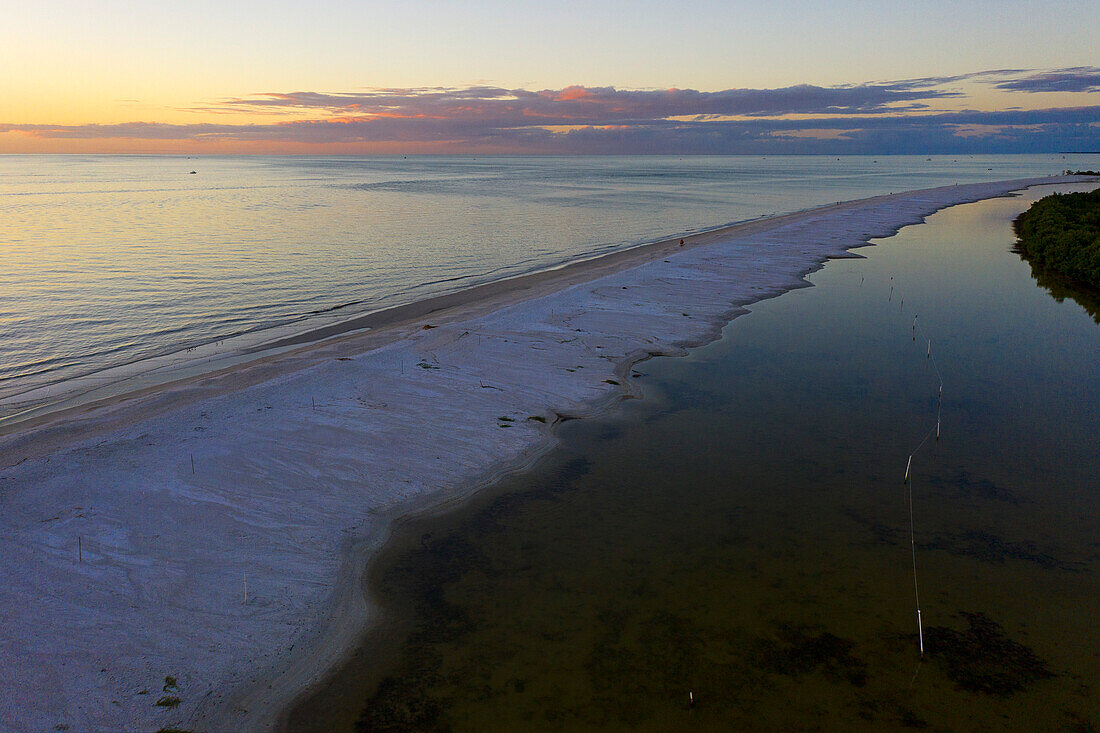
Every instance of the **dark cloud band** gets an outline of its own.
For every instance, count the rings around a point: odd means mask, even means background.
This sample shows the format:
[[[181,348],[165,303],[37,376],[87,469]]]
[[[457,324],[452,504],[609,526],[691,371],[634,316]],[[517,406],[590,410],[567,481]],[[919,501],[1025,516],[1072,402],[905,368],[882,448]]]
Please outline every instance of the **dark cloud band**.
[[[206,141],[307,145],[402,144],[437,149],[513,152],[736,153],[777,152],[943,152],[1008,150],[1012,144],[1023,150],[1100,149],[1100,106],[1024,110],[931,112],[929,102],[966,96],[951,85],[966,81],[1012,92],[1066,91],[1087,93],[1100,89],[1100,68],[1078,67],[1052,71],[1002,69],[950,77],[934,77],[831,87],[800,85],[777,89],[731,89],[709,92],[686,89],[654,90],[620,90],[613,87],[580,87],[535,91],[494,87],[385,89],[336,94],[313,92],[270,93],[227,100],[213,108],[220,112],[305,112],[321,118],[254,124],[171,124],[138,122],[109,125],[0,125],[0,131],[53,139],[183,141],[201,145]]]

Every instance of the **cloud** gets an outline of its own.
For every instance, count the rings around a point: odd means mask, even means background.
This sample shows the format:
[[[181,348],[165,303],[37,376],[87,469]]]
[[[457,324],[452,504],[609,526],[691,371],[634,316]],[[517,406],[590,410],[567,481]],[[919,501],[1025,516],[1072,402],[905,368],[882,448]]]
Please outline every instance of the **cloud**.
[[[866,152],[1014,152],[1046,150],[1099,148],[1100,106],[1026,109],[932,111],[931,102],[965,104],[965,94],[951,86],[965,82],[990,84],[1010,92],[1092,90],[1100,81],[1100,71],[1092,66],[1048,71],[1001,69],[947,77],[931,77],[830,87],[799,85],[776,89],[731,89],[709,92],[688,89],[640,90],[578,86],[536,91],[495,87],[376,89],[345,93],[274,92],[229,99],[215,105],[219,121],[190,124],[135,122],[107,125],[0,124],[0,132],[57,140],[124,140],[173,142],[195,148],[229,145],[329,149],[366,152],[407,148],[410,152],[673,153]],[[267,124],[232,124],[232,114],[276,114]]]
[[[574,125],[563,129],[528,125],[481,125],[470,121],[441,118],[349,118],[256,125],[199,124],[175,125],[148,123],[63,126],[35,125],[0,125],[0,132],[21,132],[43,137],[69,139],[101,139],[121,138],[150,140],[308,143],[312,145],[397,142],[412,145],[427,143],[450,146],[457,152],[464,149],[556,153],[761,153],[778,152],[869,153],[993,152],[1054,151],[1068,147],[1096,149],[1100,131],[1100,106],[1030,110],[964,111],[916,115],[843,116],[717,120],[648,119],[622,125]]]
[[[559,124],[620,124],[639,120],[696,115],[731,116],[770,116],[788,114],[879,114],[918,107],[930,100],[960,96],[957,92],[935,89],[909,89],[886,83],[830,87],[800,85],[776,89],[730,89],[714,92],[685,89],[651,90],[620,90],[613,87],[570,86],[559,90],[533,91],[480,86],[461,89],[384,89],[353,93],[330,94],[314,92],[269,93],[225,100],[223,106],[234,110],[269,109],[321,110],[331,114],[405,118],[444,118],[454,120],[477,119],[483,123],[516,126]]]
[[[995,83],[996,88],[1007,91],[1035,93],[1040,92],[1087,92],[1100,91],[1100,68],[1085,66],[1028,74],[1015,79]]]
[[[844,117],[789,119],[760,119],[703,123],[666,121],[611,129],[584,127],[559,135],[533,135],[533,131],[496,131],[497,141],[514,140],[521,135],[531,146],[541,146],[542,152],[575,153],[758,154],[911,154],[999,152],[1012,153],[1097,149],[1100,145],[1100,105],[1095,107],[1001,112],[968,111],[916,116]]]
[[[926,89],[964,81],[976,80],[989,82],[1000,77],[1015,76],[1032,71],[1027,69],[996,69],[949,76],[922,77],[881,83],[894,89],[901,90],[907,90]]]

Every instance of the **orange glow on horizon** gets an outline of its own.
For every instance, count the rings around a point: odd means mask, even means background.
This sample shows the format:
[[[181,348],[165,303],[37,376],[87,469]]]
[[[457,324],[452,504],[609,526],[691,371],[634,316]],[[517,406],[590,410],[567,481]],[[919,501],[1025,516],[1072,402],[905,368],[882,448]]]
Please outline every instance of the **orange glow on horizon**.
[[[66,139],[37,137],[26,133],[0,133],[0,154],[90,154],[173,155],[432,155],[459,154],[520,154],[531,151],[526,148],[502,146],[474,145],[458,140],[423,142],[388,141],[384,142],[311,143],[286,141],[196,140],[150,140],[130,138],[92,139]]]

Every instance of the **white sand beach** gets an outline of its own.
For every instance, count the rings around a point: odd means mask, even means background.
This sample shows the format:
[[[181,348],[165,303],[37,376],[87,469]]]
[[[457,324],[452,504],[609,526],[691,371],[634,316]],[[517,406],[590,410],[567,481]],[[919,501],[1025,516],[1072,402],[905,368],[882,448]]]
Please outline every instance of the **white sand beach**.
[[[270,730],[290,700],[337,662],[372,618],[359,581],[366,564],[400,517],[457,502],[509,472],[525,469],[555,445],[552,424],[561,416],[590,416],[635,393],[630,366],[652,355],[673,355],[718,337],[721,327],[752,303],[807,284],[803,278],[830,258],[854,257],[848,250],[889,235],[944,207],[1010,193],[1034,185],[1082,181],[1085,177],[1058,177],[953,186],[875,197],[747,223],[639,248],[378,313],[266,344],[268,350],[135,384],[135,391],[69,404],[0,426],[0,730],[155,730],[168,725],[197,730]]]

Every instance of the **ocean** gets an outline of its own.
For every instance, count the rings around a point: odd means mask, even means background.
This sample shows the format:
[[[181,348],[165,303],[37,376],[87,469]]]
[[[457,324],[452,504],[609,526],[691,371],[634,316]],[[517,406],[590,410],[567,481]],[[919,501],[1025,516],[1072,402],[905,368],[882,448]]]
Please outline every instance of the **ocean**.
[[[308,329],[318,319],[354,315],[663,238],[772,214],[879,194],[942,185],[1043,175],[1095,165],[1095,155],[830,157],[236,157],[0,155],[0,417],[13,414],[59,385],[114,367],[168,355],[275,327]]]

